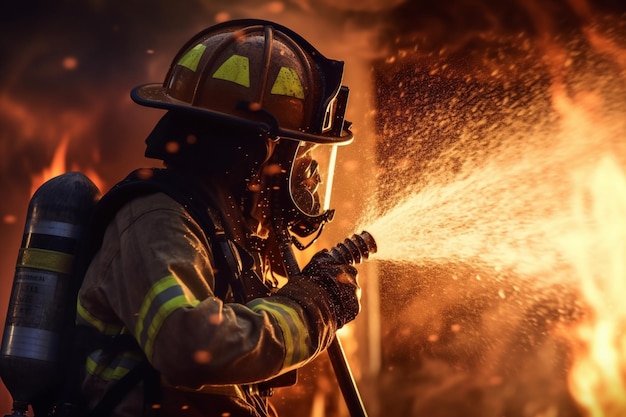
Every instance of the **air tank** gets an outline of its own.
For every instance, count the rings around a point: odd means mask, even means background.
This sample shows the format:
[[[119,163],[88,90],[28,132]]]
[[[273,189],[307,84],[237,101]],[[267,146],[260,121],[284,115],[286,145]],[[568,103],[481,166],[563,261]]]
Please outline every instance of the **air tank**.
[[[24,416],[30,404],[37,414],[44,414],[48,411],[37,407],[47,408],[64,376],[64,360],[71,344],[71,330],[74,323],[76,296],[82,277],[76,277],[77,259],[85,245],[83,239],[95,205],[100,196],[98,188],[89,178],[78,172],[69,172],[48,180],[38,189],[30,200],[22,242],[19,250],[0,352],[0,376],[13,399],[13,416]]]

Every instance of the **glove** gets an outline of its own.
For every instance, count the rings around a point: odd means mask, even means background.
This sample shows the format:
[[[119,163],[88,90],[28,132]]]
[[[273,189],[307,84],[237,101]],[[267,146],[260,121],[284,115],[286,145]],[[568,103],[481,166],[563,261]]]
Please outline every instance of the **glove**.
[[[303,269],[301,275],[304,278],[316,284],[323,289],[328,295],[328,301],[331,309],[337,321],[337,330],[354,319],[360,311],[361,307],[360,302],[361,290],[357,280],[357,270],[353,266],[339,262],[332,257],[326,248],[314,255],[310,261]]]

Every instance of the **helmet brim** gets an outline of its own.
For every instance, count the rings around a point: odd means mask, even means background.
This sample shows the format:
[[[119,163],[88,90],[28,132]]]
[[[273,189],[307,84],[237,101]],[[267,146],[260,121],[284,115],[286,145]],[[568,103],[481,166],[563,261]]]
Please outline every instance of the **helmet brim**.
[[[354,136],[352,132],[344,127],[340,136],[327,135],[323,135],[287,129],[265,123],[211,110],[205,108],[193,106],[188,103],[172,98],[167,94],[166,89],[161,83],[150,83],[136,86],[131,92],[131,99],[138,104],[144,106],[169,110],[183,111],[201,116],[206,117],[219,123],[232,124],[236,124],[238,128],[249,129],[261,135],[265,135],[272,139],[277,140],[281,138],[310,142],[320,144],[343,145],[349,144],[354,140]]]

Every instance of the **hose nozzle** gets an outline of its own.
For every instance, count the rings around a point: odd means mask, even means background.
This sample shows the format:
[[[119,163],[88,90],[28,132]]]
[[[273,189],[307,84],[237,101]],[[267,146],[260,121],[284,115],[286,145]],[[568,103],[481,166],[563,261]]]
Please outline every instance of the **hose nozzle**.
[[[369,258],[370,254],[375,253],[377,250],[376,242],[370,233],[366,231],[362,231],[361,233],[352,235],[352,237],[346,239],[330,249],[329,252],[332,257],[339,262],[345,263],[350,265],[359,264],[364,260]]]

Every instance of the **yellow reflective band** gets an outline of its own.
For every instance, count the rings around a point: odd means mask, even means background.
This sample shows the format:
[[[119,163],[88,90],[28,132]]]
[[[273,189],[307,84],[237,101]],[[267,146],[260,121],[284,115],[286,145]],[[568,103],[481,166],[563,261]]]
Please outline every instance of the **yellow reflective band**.
[[[200,44],[194,47],[183,55],[183,57],[179,60],[178,65],[183,66],[195,72],[197,69],[200,60],[203,55],[206,49],[206,45]]]
[[[264,311],[275,318],[284,335],[286,352],[283,368],[284,370],[305,360],[309,357],[309,349],[307,344],[308,334],[306,326],[298,314],[296,310],[286,305],[269,301],[265,299],[252,300],[248,305],[254,312]]]
[[[61,273],[68,274],[71,272],[74,260],[74,256],[72,255],[56,251],[33,248],[22,248],[19,252],[17,263],[17,267],[25,267]]]
[[[159,293],[169,288],[174,286],[179,285],[172,275],[168,275],[155,283],[150,289],[144,298],[138,316],[139,317],[135,331],[135,335],[138,340],[140,340],[143,331],[144,325],[144,320],[147,313],[153,301]]]
[[[141,356],[133,352],[124,352],[119,356],[115,357],[109,366],[97,362],[101,355],[102,351],[98,350],[88,356],[86,362],[86,371],[91,375],[99,376],[101,378],[107,381],[120,380],[133,368],[142,360]]]
[[[217,69],[213,75],[213,78],[232,82],[246,87],[250,87],[249,62],[248,57],[235,54],[230,57]]]
[[[119,334],[122,330],[123,326],[115,325],[106,323],[99,319],[94,316],[83,307],[79,299],[77,302],[77,321],[83,320],[85,322],[96,328],[99,332],[108,335],[115,335]]]
[[[282,67],[281,68],[273,85],[271,91],[272,94],[280,95],[291,96],[301,99],[305,98],[304,88],[303,87],[296,71],[290,68]]]
[[[178,281],[174,276],[168,275],[155,283],[145,296],[139,311],[137,325],[135,331],[135,338],[142,344],[147,357],[151,358],[155,338],[163,323],[168,316],[174,311],[180,308],[187,307],[196,307],[200,302],[196,299],[188,299]]]
[[[87,372],[91,375],[98,375],[101,371],[103,367],[99,366],[97,362],[90,356],[87,357],[86,364],[86,368]],[[98,350],[97,353],[101,353],[101,350]]]
[[[154,346],[155,338],[166,318],[174,311],[180,308],[187,307],[195,307],[200,303],[196,300],[191,304],[185,295],[181,295],[170,300],[161,306],[153,320],[150,323],[148,331],[148,338],[144,347],[147,358],[151,358]]]

